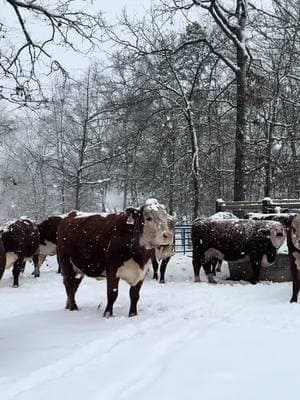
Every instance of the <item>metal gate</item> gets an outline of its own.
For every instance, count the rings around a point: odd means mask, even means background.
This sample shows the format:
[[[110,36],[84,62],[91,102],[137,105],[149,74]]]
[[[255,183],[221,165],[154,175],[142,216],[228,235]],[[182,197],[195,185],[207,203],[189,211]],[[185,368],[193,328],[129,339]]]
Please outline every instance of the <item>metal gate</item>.
[[[191,254],[192,252],[191,230],[191,225],[176,225],[175,228],[175,243],[174,245],[175,249],[175,253]]]

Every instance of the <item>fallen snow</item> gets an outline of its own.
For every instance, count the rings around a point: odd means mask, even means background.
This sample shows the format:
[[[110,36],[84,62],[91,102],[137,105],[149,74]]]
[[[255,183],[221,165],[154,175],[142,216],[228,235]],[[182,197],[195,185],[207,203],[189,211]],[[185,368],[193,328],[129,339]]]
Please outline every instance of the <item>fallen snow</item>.
[[[0,284],[0,400],[59,400],[63,399],[112,400],[170,400],[192,399],[217,400],[288,399],[297,395],[300,372],[298,355],[300,324],[300,305],[288,303],[291,293],[291,283],[264,283],[254,286],[247,283],[233,283],[227,280],[215,286],[204,282],[195,285],[192,281],[191,258],[177,255],[171,259],[167,272],[167,284],[162,285],[148,277],[142,289],[138,317],[127,318],[129,304],[128,287],[124,282],[120,286],[120,293],[115,306],[115,318],[103,319],[101,314],[105,305],[105,281],[85,279],[79,289],[78,298],[79,312],[64,311],[65,293],[61,276],[56,273],[55,257],[49,258],[50,267],[41,267],[41,277],[35,279],[30,274],[33,266],[28,265],[19,288],[12,288],[11,270],[6,272]],[[101,302],[101,311],[96,309]]]

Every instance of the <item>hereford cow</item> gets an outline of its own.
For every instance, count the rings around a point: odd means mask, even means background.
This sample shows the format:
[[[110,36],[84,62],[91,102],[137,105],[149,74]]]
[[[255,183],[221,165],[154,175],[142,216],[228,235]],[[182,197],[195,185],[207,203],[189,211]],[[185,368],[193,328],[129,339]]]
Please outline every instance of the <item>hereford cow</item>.
[[[20,272],[24,270],[26,261],[30,259],[38,252],[39,242],[39,231],[37,225],[32,221],[24,217],[20,218],[20,219],[8,224],[2,228],[2,240],[6,256],[6,263],[5,268],[10,268],[13,264],[13,287],[19,287],[19,278]]]
[[[231,261],[249,259],[253,269],[253,274],[252,283],[258,283],[261,266],[266,266],[270,265],[275,261],[278,249],[283,243],[285,239],[285,231],[283,226],[279,222],[269,221],[237,220],[218,220],[220,221],[199,218],[194,221],[192,225],[193,263],[195,282],[200,281],[199,273],[202,265],[210,283],[216,283],[211,269],[213,263],[220,260]]]
[[[141,209],[129,208],[124,212],[108,214],[90,214],[73,211],[60,223],[58,230],[58,237],[57,250],[67,296],[66,308],[70,310],[78,309],[75,299],[75,294],[84,274],[90,277],[99,278],[106,273],[107,281],[107,305],[104,312],[105,317],[113,315],[113,305],[118,295],[118,286],[120,278],[126,281],[130,286],[130,303],[129,316],[137,315],[137,305],[140,289],[150,264],[155,247],[170,245],[173,241],[173,235],[168,228],[166,210],[155,200],[148,200]]]
[[[56,255],[57,240],[57,236],[58,226],[64,217],[64,216],[59,215],[57,216],[51,216],[46,219],[39,224],[38,223],[38,227],[40,234],[40,239],[39,250],[37,254],[33,256],[34,270],[33,274],[36,278],[40,276],[40,267],[44,261],[47,256],[52,256]]]
[[[290,302],[297,302],[298,298],[298,294],[300,289],[300,213],[291,221],[291,227],[287,234],[287,242],[289,253],[289,260],[291,272],[293,283],[292,296]]]
[[[159,283],[165,283],[165,276],[166,268],[171,258],[174,253],[174,242],[170,245],[157,247],[152,258],[153,275],[153,279],[158,280],[158,268],[160,276]],[[168,226],[169,230],[173,233],[173,240],[175,240],[175,217],[168,215]],[[159,265],[160,262],[160,267]]]
[[[0,237],[0,281],[2,277],[5,270],[6,262],[6,256],[5,251],[2,240]]]

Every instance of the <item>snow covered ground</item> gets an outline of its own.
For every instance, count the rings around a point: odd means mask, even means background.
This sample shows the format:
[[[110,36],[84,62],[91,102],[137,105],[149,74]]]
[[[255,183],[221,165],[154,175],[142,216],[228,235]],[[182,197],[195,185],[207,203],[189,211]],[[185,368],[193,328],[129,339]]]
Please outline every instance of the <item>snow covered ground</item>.
[[[191,258],[177,255],[171,260],[167,273],[167,284],[162,286],[148,277],[142,289],[138,317],[127,318],[129,305],[128,286],[122,282],[115,308],[115,318],[105,319],[101,316],[106,300],[105,281],[84,280],[78,292],[79,312],[64,311],[65,295],[61,277],[55,271],[55,260],[51,258],[49,267],[42,267],[40,280],[30,276],[32,266],[28,266],[18,289],[11,288],[11,271],[6,272],[0,284],[0,400],[59,400],[63,399],[108,400],[138,399],[143,400],[185,400],[288,399],[298,395],[300,372],[299,366],[300,304],[289,304],[291,283],[270,284],[264,283],[253,286],[247,283],[224,282],[218,285],[210,285],[206,283],[193,284]],[[101,302],[101,311],[96,309]]]

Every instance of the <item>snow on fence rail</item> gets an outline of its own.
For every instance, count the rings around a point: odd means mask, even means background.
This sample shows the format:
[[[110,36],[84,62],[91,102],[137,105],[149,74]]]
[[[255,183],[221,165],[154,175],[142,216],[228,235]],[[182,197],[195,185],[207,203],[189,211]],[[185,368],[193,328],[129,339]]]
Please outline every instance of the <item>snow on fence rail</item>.
[[[248,212],[254,212],[252,211],[260,212],[264,214],[276,213],[285,212],[300,212],[300,199],[278,199],[264,198],[263,200],[257,201],[225,201],[222,199],[216,199],[216,212],[231,211],[235,214],[240,217],[244,217]]]

